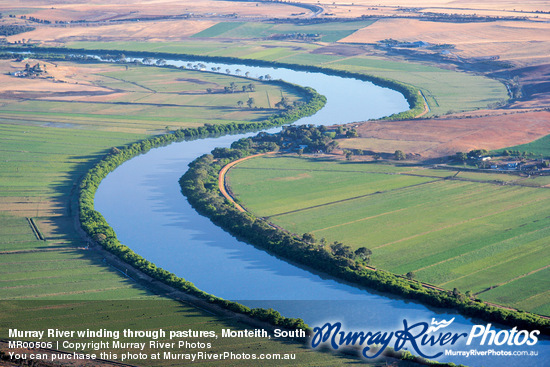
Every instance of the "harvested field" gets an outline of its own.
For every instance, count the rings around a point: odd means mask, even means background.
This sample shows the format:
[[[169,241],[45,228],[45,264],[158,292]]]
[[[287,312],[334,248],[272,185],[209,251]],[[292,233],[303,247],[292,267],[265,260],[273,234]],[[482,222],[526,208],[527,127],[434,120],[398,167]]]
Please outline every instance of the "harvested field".
[[[402,150],[406,153],[416,153],[425,158],[453,155],[457,152],[465,152],[475,149],[487,149],[492,150],[527,143],[547,135],[550,130],[550,112],[546,111],[538,112],[514,113],[481,117],[454,119],[439,119],[396,121],[369,121],[358,124],[357,130],[359,134],[359,138],[344,139],[339,141],[340,147],[361,149],[392,153],[396,150]]]
[[[315,0],[305,0],[303,2],[322,6],[325,10],[325,17],[358,17],[362,15],[389,16],[393,15],[406,16],[415,16],[427,13],[462,14],[467,15],[476,14],[479,16],[490,16],[527,17],[531,19],[545,19],[550,15],[533,13],[537,11],[546,11],[550,10],[550,6],[545,2],[534,0],[530,0],[522,1],[520,7],[517,1],[498,1],[492,0],[488,1],[476,0],[459,0],[450,2],[445,0],[424,0],[420,1],[408,0],[393,1],[387,0],[382,0],[374,2],[367,0],[352,0],[333,2],[318,2]],[[403,8],[408,8],[412,11],[403,11]]]
[[[422,41],[434,44],[451,44],[456,47],[450,50],[451,54],[464,58],[471,58],[498,57],[502,60],[508,60],[520,65],[530,65],[550,62],[550,24],[537,22],[503,21],[483,23],[459,23],[424,21],[413,19],[382,19],[370,25],[339,41],[345,43],[373,43],[390,38],[400,41],[409,42]]]
[[[91,2],[75,0],[68,1],[52,6],[52,2],[47,0],[14,0],[2,6],[3,12],[11,12],[21,10],[28,16],[55,21],[76,21],[84,19],[95,22],[104,21],[118,21],[128,19],[135,19],[146,20],[152,18],[190,15],[215,16],[225,16],[237,13],[241,16],[250,17],[261,17],[272,16],[288,17],[300,9],[293,6],[278,3],[274,4],[224,1],[199,0],[191,2],[186,2],[171,0],[131,1],[117,0],[113,1],[105,0]]]
[[[160,21],[138,22],[119,24],[97,24],[86,26],[79,25],[48,27],[41,27],[33,31],[8,37],[9,42],[14,42],[24,38],[39,41],[50,46],[60,45],[66,42],[78,40],[96,41],[100,42],[113,41],[142,41],[157,42],[180,41],[215,24],[215,21],[203,20],[173,20],[169,21]]]

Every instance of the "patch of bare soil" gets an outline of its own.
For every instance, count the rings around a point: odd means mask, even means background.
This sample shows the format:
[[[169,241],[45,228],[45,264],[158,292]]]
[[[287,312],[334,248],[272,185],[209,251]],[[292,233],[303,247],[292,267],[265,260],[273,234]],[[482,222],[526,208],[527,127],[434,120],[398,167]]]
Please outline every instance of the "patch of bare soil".
[[[457,152],[465,152],[475,149],[497,149],[527,143],[547,135],[550,131],[550,111],[538,111],[536,112],[514,113],[468,118],[456,118],[417,120],[393,121],[370,121],[359,124],[356,128],[360,138],[340,140],[340,147],[369,150],[380,152],[393,152],[397,150],[402,150],[406,153],[420,154],[423,158],[432,158],[453,155]]]
[[[446,44],[453,45],[453,48],[445,48],[447,57],[455,56],[460,63],[461,59],[470,59],[479,60],[496,58],[508,61],[520,66],[524,66],[550,62],[550,22],[507,21],[477,22],[470,23],[425,21],[417,19],[392,18],[379,20],[370,26],[366,27],[339,41],[343,43],[375,43],[387,39],[392,39],[404,42],[424,42],[435,45]],[[410,50],[427,53],[428,49],[424,47],[418,47]]]
[[[20,62],[16,62],[9,60],[0,60],[0,93],[3,97],[24,98],[43,98],[47,96],[67,97],[68,96],[103,96],[114,92],[113,90],[106,88],[99,87],[93,84],[94,75],[103,70],[108,70],[109,66],[107,65],[103,68],[90,68],[86,66],[77,66],[61,63],[56,63],[46,62],[39,60],[25,60]],[[45,72],[38,76],[34,77],[17,77],[9,73],[24,70],[27,63],[32,66],[38,63]]]

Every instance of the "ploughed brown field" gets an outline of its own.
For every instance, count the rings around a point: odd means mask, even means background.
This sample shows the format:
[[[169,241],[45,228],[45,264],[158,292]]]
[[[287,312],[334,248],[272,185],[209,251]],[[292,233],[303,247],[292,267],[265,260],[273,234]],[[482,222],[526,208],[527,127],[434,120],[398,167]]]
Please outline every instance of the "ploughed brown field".
[[[546,111],[530,112],[516,112],[511,111],[507,114],[489,115],[484,117],[435,119],[396,121],[370,121],[359,124],[357,130],[359,134],[358,138],[340,140],[340,147],[345,148],[362,149],[380,152],[393,152],[398,149],[408,153],[420,154],[423,158],[431,158],[449,155],[453,155],[457,152],[465,152],[475,149],[496,149],[530,142],[546,135],[550,130],[550,112]]]

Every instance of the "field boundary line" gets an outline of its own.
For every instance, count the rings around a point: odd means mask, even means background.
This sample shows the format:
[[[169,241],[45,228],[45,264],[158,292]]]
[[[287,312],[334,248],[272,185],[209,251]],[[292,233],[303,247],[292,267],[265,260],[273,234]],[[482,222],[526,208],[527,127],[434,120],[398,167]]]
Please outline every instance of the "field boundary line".
[[[545,269],[550,268],[550,264],[545,266],[534,270],[516,277],[504,282],[500,283],[496,285],[491,288],[485,289],[479,292],[475,293],[475,295],[479,295],[480,294],[496,288],[497,287],[505,285],[528,276],[536,273]]]
[[[32,249],[12,250],[0,251],[0,255],[18,254],[29,253],[50,252],[58,251],[75,250],[86,250],[86,248],[82,247],[77,247],[66,246],[62,247],[52,247],[38,248]]]
[[[525,203],[515,206],[510,206],[495,212],[488,213],[484,215],[478,217],[472,218],[467,219],[460,222],[454,223],[427,231],[394,241],[380,245],[372,249],[376,249],[392,245],[400,242],[405,241],[421,236],[435,232],[462,225],[466,223],[489,217],[493,215],[497,215],[509,210],[519,208],[526,205],[532,204],[533,202],[537,202],[541,201],[548,200],[547,198],[543,198],[531,202]]]
[[[298,209],[286,212],[274,214],[269,216],[263,218],[273,218],[273,217],[285,215],[308,210],[330,205],[332,205],[344,202],[351,201],[371,196],[379,194],[383,194],[400,190],[402,190],[417,186],[429,184],[443,180],[443,178],[436,178],[436,179],[429,181],[415,184],[393,189],[384,191],[379,191],[371,193],[349,198],[343,199],[336,201],[325,203],[303,208]]]
[[[535,249],[531,251],[521,253],[511,258],[506,259],[505,261],[494,264],[495,265],[487,266],[459,277],[440,284],[438,285],[443,286],[444,286],[449,283],[466,278],[470,276],[484,271],[510,262],[511,261],[515,260],[524,255],[529,255],[545,249]],[[474,294],[476,295],[485,291],[489,290],[490,289],[486,289],[482,291]],[[502,283],[493,286],[492,285],[493,289],[501,285]]]
[[[393,210],[395,211],[386,212],[372,216],[362,218],[352,221],[344,223],[337,224],[329,227],[325,227],[323,228],[310,231],[310,233],[313,233],[338,227],[355,223],[379,217],[390,214],[396,213],[408,209],[406,208],[400,208],[402,209]]]
[[[158,93],[157,91],[147,87],[139,84],[136,82],[134,82],[120,78],[115,77],[99,73],[98,75],[100,75],[106,78],[117,80],[122,82],[125,83],[131,84],[146,90],[153,93]],[[114,89],[108,88],[105,89],[109,89],[113,90]],[[127,90],[124,92],[128,92]]]
[[[11,300],[36,299],[55,296],[64,296],[78,294],[98,293],[100,292],[109,291],[128,288],[128,285],[121,285],[123,286],[112,287],[99,289],[95,288],[88,290],[82,290],[66,292],[49,293],[36,295],[17,296],[8,298],[0,298],[0,300]]]
[[[30,226],[32,231],[37,239],[37,240],[46,241],[46,240],[38,228],[38,227],[32,217],[26,217],[27,221]]]
[[[472,252],[473,251],[469,251],[467,252],[441,261],[413,270],[417,272],[424,270],[429,268],[435,266],[442,264],[446,262],[451,261],[464,256]],[[541,228],[527,233],[525,233],[519,234],[515,236],[507,238],[501,241],[494,243],[488,246],[499,244],[503,242],[512,240],[525,235],[528,234],[533,234],[545,229],[546,228]],[[483,246],[482,248],[475,249],[478,250],[484,248]]]
[[[546,297],[547,294],[550,294],[550,290],[547,290],[547,291],[540,293],[535,294],[529,297],[525,298],[521,300],[520,301],[520,302],[524,302],[525,301],[530,300],[537,297],[542,297],[542,296]],[[545,316],[541,315],[538,315],[544,318],[550,318],[550,317]]]

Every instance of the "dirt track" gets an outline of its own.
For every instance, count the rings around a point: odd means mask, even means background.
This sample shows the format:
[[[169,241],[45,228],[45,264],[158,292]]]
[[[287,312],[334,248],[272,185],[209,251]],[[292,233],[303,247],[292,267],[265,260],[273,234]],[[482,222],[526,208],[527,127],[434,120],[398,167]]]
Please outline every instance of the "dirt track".
[[[265,153],[257,154],[241,158],[228,164],[221,169],[219,173],[218,182],[218,186],[223,196],[235,205],[238,210],[242,212],[247,212],[242,206],[237,203],[233,197],[229,192],[226,182],[226,175],[227,171],[237,164],[248,159],[268,154],[273,154],[276,152]]]

